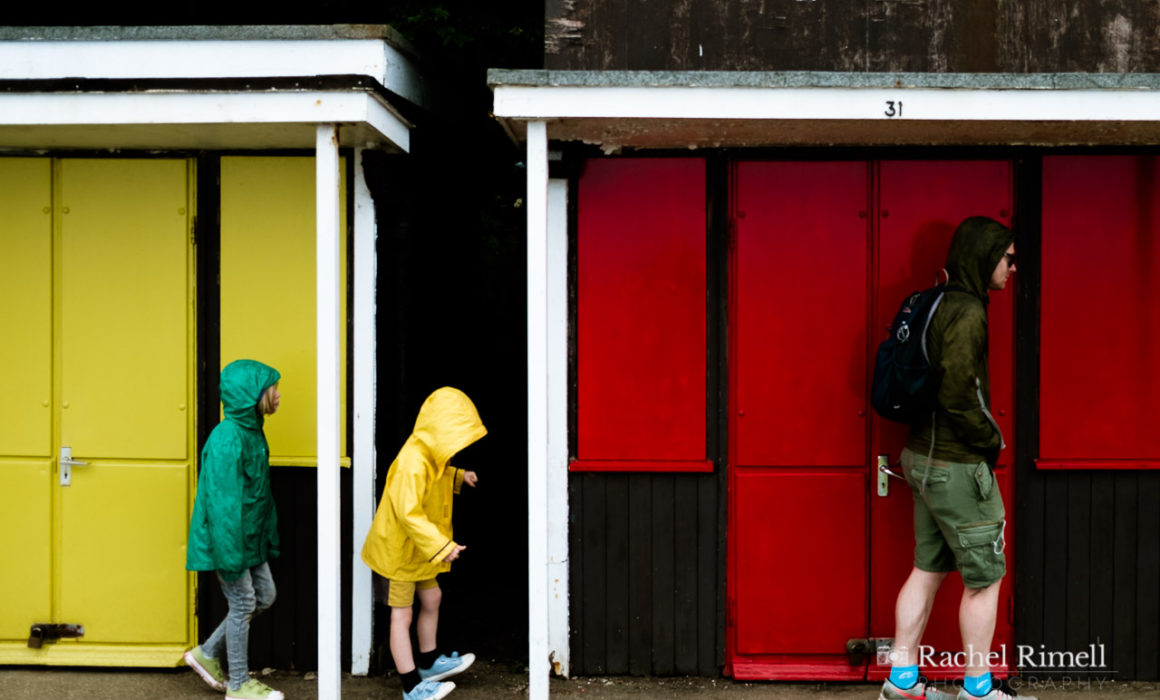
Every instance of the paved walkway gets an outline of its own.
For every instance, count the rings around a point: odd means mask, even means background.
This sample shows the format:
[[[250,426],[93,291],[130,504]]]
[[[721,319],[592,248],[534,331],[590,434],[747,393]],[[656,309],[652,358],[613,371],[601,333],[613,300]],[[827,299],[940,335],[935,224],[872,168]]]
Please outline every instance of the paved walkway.
[[[146,700],[157,698],[180,700],[214,700],[221,697],[187,669],[161,670],[48,669],[23,667],[0,669],[0,698],[6,700]],[[872,700],[877,697],[878,685],[833,683],[738,683],[727,679],[598,677],[551,681],[551,698],[598,700],[621,700],[707,698],[718,700]],[[527,696],[527,683],[524,669],[498,663],[481,662],[457,679],[458,688],[447,700],[518,700]],[[1128,700],[1160,700],[1160,683],[1118,683],[1056,680],[1039,682],[1036,689],[1026,688],[1041,700],[1092,700],[1106,698]],[[400,698],[398,678],[344,676],[342,696],[344,700],[379,700]],[[288,700],[312,700],[318,697],[314,675],[270,670],[262,679],[285,693]]]

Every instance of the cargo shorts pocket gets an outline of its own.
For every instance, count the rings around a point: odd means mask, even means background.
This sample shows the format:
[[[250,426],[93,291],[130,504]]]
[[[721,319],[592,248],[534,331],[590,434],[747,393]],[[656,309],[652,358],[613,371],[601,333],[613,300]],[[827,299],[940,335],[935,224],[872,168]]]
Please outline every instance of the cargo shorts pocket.
[[[986,462],[981,462],[974,468],[974,480],[980,501],[987,501],[995,487],[995,477],[993,472]]]
[[[983,588],[999,580],[1005,575],[1006,567],[1004,554],[1005,546],[1005,520],[1003,521],[967,525],[956,527],[959,546],[956,553],[959,559],[959,568],[965,586],[969,588]]]

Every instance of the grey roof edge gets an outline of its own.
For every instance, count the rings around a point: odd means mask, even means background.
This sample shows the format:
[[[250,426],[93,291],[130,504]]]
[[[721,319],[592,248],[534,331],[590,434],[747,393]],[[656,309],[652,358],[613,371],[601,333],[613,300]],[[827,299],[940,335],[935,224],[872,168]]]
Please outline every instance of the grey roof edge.
[[[987,73],[895,73],[794,71],[790,72],[708,71],[577,71],[493,69],[487,71],[487,83],[493,89],[508,86],[533,87],[633,87],[768,88],[973,89],[980,90],[1013,90],[1160,89],[1160,73],[1053,73],[1049,74]]]
[[[182,41],[215,40],[219,41],[290,40],[352,40],[363,39],[384,40],[396,48],[410,54],[416,53],[410,43],[397,31],[387,24],[335,24],[331,25],[224,25],[150,26],[0,26],[0,41]]]

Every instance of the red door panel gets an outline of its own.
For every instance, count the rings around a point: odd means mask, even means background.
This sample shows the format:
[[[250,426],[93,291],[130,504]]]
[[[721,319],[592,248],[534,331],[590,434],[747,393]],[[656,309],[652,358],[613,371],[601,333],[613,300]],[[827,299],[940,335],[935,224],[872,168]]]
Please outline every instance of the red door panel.
[[[933,285],[936,272],[943,267],[949,242],[958,224],[968,216],[985,215],[1010,225],[1011,199],[1010,163],[1003,161],[925,161],[921,162],[881,162],[879,169],[879,223],[875,344],[882,338],[902,298],[911,291]],[[913,502],[907,485],[899,480],[892,480],[887,498],[871,494],[870,515],[870,637],[893,637],[896,596],[913,564]],[[1009,446],[1000,456],[999,478],[1005,499],[1010,498],[1008,468],[1013,451],[1013,284],[1004,291],[992,293],[989,308],[989,358],[993,412]],[[962,648],[958,633],[957,610],[962,588],[960,576],[952,574],[941,590],[922,643],[953,652]],[[886,454],[896,464],[906,437],[907,427],[873,416],[871,434],[873,455]],[[993,645],[1011,644],[1010,630],[1001,614]],[[940,669],[923,670],[933,677],[940,676]],[[871,677],[876,677],[879,670],[871,668]]]
[[[635,462],[664,469],[706,461],[706,291],[705,166],[703,159],[590,159],[579,182],[577,257],[577,446],[579,462],[606,461],[630,465]]]
[[[1160,370],[1155,359],[1160,355],[1160,305],[1155,303],[1160,287],[1160,158],[1153,156],[1060,156],[1043,158],[1040,434],[1040,466],[1092,468],[1155,468],[1160,460],[1160,411],[1155,400],[1160,391]]]
[[[738,165],[736,211],[735,301],[736,325],[736,396],[734,416],[737,465],[860,466],[865,460],[866,310],[866,274],[868,253],[867,200],[867,165],[863,163],[743,163]]]
[[[860,533],[865,517],[865,475],[850,470],[761,472],[739,473],[736,481],[737,493],[737,650],[744,654],[832,654],[843,649],[847,639],[864,636],[866,601],[866,550]]]

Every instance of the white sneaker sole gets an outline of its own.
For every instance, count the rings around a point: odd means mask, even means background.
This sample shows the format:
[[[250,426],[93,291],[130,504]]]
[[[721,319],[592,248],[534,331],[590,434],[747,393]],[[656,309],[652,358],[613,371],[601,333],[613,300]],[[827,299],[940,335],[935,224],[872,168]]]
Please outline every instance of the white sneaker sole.
[[[429,676],[423,679],[429,681],[439,681],[456,675],[468,669],[473,663],[476,657],[472,652],[459,657],[461,663],[456,667],[435,675]],[[442,695],[437,697],[443,697]]]
[[[183,656],[183,658],[189,668],[193,670],[211,687],[215,690],[221,692],[225,692],[227,688],[226,684],[218,680],[196,660],[191,651],[187,651]]]
[[[439,700],[450,694],[456,687],[453,682],[442,682],[439,690],[433,695],[424,700]],[[406,698],[406,693],[404,693],[402,697]]]
[[[271,690],[271,693],[267,696],[265,700],[285,700],[285,696],[281,691]],[[238,696],[234,696],[227,692],[225,696],[225,700],[249,700]]]

